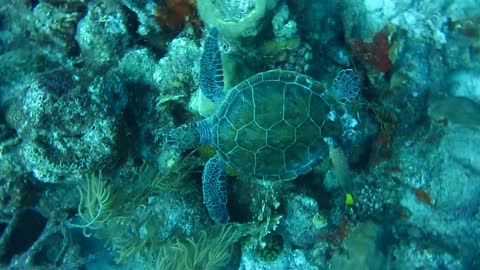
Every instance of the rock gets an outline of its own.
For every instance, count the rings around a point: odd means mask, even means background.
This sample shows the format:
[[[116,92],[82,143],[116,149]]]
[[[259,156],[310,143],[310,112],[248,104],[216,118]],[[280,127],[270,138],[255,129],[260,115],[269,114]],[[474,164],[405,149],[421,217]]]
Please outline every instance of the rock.
[[[299,246],[304,248],[313,246],[317,240],[315,236],[321,231],[316,228],[313,221],[313,217],[318,213],[319,209],[318,203],[312,198],[302,195],[297,195],[287,200],[287,213],[285,223],[285,239],[294,245]]]
[[[113,65],[120,57],[125,52],[130,40],[127,27],[127,17],[124,11],[123,12],[118,3],[112,2],[100,4],[92,2],[88,4],[87,14],[78,22],[75,38],[80,48],[80,52],[93,74],[96,71],[103,70]]]
[[[480,104],[480,73],[476,72],[472,70],[461,70],[453,73],[449,78],[449,82],[450,92],[453,96],[464,97],[468,98]]]
[[[336,253],[330,263],[330,270],[357,269],[380,270],[385,268],[385,257],[381,250],[380,246],[383,236],[383,230],[379,225],[372,222],[359,223],[356,228],[348,238],[343,242],[343,246],[346,252]]]

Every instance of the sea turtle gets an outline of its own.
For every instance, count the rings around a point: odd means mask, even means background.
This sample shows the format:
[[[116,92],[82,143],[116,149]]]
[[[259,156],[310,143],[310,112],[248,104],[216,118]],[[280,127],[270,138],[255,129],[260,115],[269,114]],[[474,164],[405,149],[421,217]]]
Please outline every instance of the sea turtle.
[[[330,144],[345,133],[345,126],[342,122],[342,116],[346,116],[345,103],[353,98],[358,93],[359,87],[358,78],[352,70],[345,70],[340,72],[329,91],[320,83],[309,77],[295,72],[276,69],[259,73],[238,84],[225,95],[223,89],[223,77],[220,52],[218,44],[218,30],[212,29],[207,37],[201,61],[200,88],[206,97],[216,103],[216,111],[211,117],[195,123],[185,124],[171,131],[167,139],[170,144],[182,149],[194,147],[200,144],[207,144],[215,148],[217,154],[206,163],[202,178],[204,203],[211,217],[215,222],[224,223],[228,221],[225,166],[229,165],[242,174],[251,175],[261,179],[272,180],[289,180],[310,171],[312,166],[327,155]]]

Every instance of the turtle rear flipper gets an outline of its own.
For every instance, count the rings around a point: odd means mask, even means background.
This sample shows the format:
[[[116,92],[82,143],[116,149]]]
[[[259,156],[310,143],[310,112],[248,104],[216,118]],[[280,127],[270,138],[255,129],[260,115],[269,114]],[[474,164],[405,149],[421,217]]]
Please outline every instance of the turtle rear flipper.
[[[202,177],[203,201],[211,218],[217,223],[224,224],[228,222],[229,216],[226,206],[227,200],[227,187],[225,166],[224,161],[217,156],[215,156],[209,160],[205,166]]]
[[[218,38],[219,32],[217,28],[212,28],[205,41],[203,54],[202,55],[200,67],[200,88],[203,94],[217,105],[223,99],[224,95],[223,90],[224,86],[223,73],[220,49],[218,43]]]

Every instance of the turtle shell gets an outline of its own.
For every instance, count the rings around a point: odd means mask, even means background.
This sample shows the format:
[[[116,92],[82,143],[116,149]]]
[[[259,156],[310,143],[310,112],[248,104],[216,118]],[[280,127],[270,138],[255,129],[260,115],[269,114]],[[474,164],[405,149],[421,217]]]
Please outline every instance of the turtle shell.
[[[309,77],[292,71],[273,70],[257,74],[234,87],[225,98],[212,119],[213,137],[213,144],[218,154],[228,164],[244,174],[254,175],[258,178],[273,180],[288,180],[310,171],[312,166],[326,155],[329,148],[324,138],[341,136],[343,130],[338,117],[331,117],[332,110],[338,113],[342,106],[331,94],[326,91],[323,85]]]

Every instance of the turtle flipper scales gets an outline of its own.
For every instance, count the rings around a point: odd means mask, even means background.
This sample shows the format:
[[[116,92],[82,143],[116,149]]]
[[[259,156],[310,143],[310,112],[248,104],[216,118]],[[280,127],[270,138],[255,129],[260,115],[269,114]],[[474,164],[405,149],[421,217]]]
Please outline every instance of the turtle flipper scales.
[[[224,161],[217,156],[215,156],[206,163],[203,173],[202,178],[203,201],[211,218],[217,223],[224,224],[228,222],[229,216],[226,206],[227,200],[227,187],[225,165]]]
[[[218,40],[219,32],[217,28],[212,28],[205,41],[203,55],[202,53],[200,68],[200,88],[202,92],[206,97],[212,101],[217,104],[223,99],[223,88],[224,86],[223,73],[220,48],[219,49]]]
[[[351,69],[346,69],[339,72],[334,80],[331,90],[337,99],[343,103],[350,102],[357,96],[360,90],[360,83],[359,78],[355,72]]]

